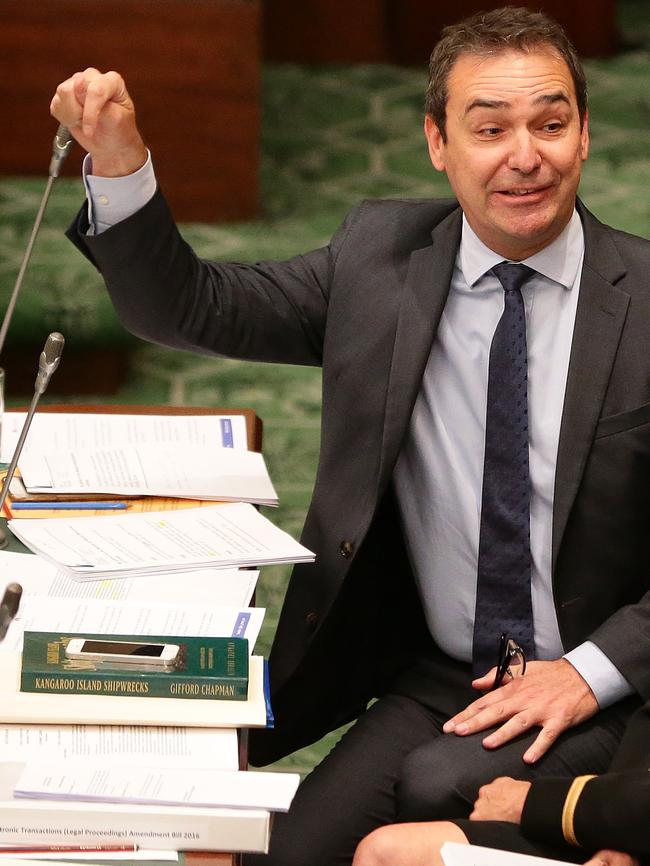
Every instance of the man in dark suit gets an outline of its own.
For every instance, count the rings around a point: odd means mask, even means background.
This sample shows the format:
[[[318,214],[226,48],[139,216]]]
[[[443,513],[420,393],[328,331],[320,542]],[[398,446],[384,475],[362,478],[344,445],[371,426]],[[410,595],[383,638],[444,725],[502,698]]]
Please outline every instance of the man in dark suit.
[[[120,317],[133,332],[147,339],[193,351],[275,362],[323,365],[323,413],[320,464],[302,541],[317,553],[316,565],[296,567],[287,592],[270,660],[276,728],[250,737],[253,763],[270,762],[359,717],[337,746],[301,787],[287,818],[276,823],[269,863],[348,863],[361,836],[394,819],[468,815],[480,785],[501,774],[525,777],[605,770],[631,710],[650,690],[648,615],[648,447],[650,355],[645,349],[650,324],[649,243],[601,225],[575,198],[588,146],[585,81],[577,58],[561,29],[542,15],[504,8],[448,29],[432,55],[425,130],[433,167],[447,172],[458,201],[368,201],[352,212],[328,246],[286,262],[228,265],[200,261],[180,237],[159,191],[124,82],[117,73],[79,72],[58,87],[51,109],[91,154],[85,170],[91,205],[84,207],[70,236],[101,271]],[[478,698],[492,685],[501,631],[520,642],[530,660],[525,674]]]

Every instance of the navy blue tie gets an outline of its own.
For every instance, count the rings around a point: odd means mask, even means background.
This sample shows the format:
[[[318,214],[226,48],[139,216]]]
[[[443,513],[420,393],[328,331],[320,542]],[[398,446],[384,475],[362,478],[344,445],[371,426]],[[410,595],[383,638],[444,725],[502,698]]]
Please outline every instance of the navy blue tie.
[[[491,345],[489,363],[484,465],[473,647],[473,671],[475,676],[481,676],[497,663],[500,636],[504,632],[521,646],[529,660],[535,654],[531,594],[530,505],[526,323],[521,287],[534,271],[525,265],[502,262],[491,269],[504,288],[504,311],[498,323]]]

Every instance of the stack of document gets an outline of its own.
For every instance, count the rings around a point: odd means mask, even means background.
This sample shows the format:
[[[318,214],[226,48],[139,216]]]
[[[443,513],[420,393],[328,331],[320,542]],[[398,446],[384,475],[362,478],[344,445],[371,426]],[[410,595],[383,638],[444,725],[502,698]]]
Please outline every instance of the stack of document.
[[[277,506],[278,499],[261,454],[246,450],[246,420],[241,416],[152,416],[61,414],[37,415],[18,464],[26,494],[36,499],[49,498],[54,501],[74,496],[79,498],[116,496],[123,497],[155,496],[203,500],[240,501]],[[4,457],[10,457],[15,432],[19,429],[22,413],[7,413],[3,427],[2,450]]]
[[[0,809],[3,819],[0,829],[0,845],[24,844],[26,839],[41,845],[116,845],[127,843],[162,850],[220,850],[265,851],[268,847],[271,811],[287,811],[300,779],[296,774],[239,772],[237,732],[233,729],[167,727],[15,724],[0,726]]]
[[[14,785],[14,797],[23,798],[108,803],[128,803],[146,805],[241,808],[263,809],[286,812],[296,792],[300,778],[298,774],[286,773],[224,770],[202,767],[198,768],[153,766],[140,767],[127,764],[120,766],[114,760],[105,760],[97,764],[62,762],[28,762]]]
[[[260,453],[213,446],[197,446],[186,448],[164,444],[147,444],[98,449],[85,449],[63,452],[31,452],[20,458],[19,466],[23,483],[28,493],[56,496],[64,494],[97,494],[121,496],[153,496],[228,501],[238,501],[277,506],[278,498],[268,474],[263,457]]]
[[[208,567],[255,566],[270,564],[314,561],[315,555],[265,518],[249,503],[229,503],[209,507],[170,512],[136,514],[128,516],[84,517],[73,519],[28,519],[8,521],[9,528],[28,548],[56,565],[63,571],[78,578],[93,579],[186,571]]]
[[[222,569],[203,569],[192,572],[104,581],[80,582],[64,574],[41,558],[5,552],[0,559],[0,594],[6,582],[18,575],[23,589],[18,616],[13,620],[0,647],[0,652],[21,651],[24,631],[74,633],[161,635],[246,638],[252,652],[263,623],[265,608],[249,606],[259,572],[252,570]]]
[[[294,774],[240,773],[237,727],[265,727],[272,719],[267,701],[263,658],[251,656],[248,701],[159,699],[22,693],[19,689],[20,651],[24,629],[96,630],[111,635],[127,629],[140,634],[167,633],[247,637],[252,650],[265,611],[249,607],[258,572],[211,568],[180,573],[79,582],[39,557],[4,552],[0,556],[0,590],[11,580],[19,580],[24,589],[19,612],[0,648],[0,846],[19,846],[27,840],[34,846],[106,846],[133,845],[158,851],[193,850],[265,852],[268,848],[272,811],[287,809],[300,779]]]
[[[246,418],[242,415],[176,415],[65,413],[36,413],[22,453],[43,452],[45,442],[50,452],[139,445],[176,444],[180,449],[213,445],[238,450],[247,450],[247,437]],[[23,412],[6,412],[3,417],[1,436],[0,462],[10,463],[27,415]]]
[[[207,569],[185,573],[79,582],[37,557],[5,552],[0,555],[0,591],[9,580],[19,580],[24,589],[19,611],[0,647],[0,721],[63,724],[76,722],[87,724],[164,724],[200,727],[265,726],[272,718],[265,687],[263,658],[251,656],[248,697],[247,701],[148,699],[118,696],[32,694],[19,690],[22,643],[24,630],[46,631],[53,627],[61,632],[119,634],[125,631],[145,636],[167,634],[246,638],[252,651],[263,621],[264,609],[249,607],[258,572],[245,570]]]

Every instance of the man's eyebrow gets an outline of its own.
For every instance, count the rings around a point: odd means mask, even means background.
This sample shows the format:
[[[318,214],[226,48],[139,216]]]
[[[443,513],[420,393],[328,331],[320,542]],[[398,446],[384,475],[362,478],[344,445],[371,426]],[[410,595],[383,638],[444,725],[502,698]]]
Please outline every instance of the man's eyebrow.
[[[570,101],[568,95],[562,91],[558,91],[552,93],[539,95],[534,101],[535,105],[541,103],[548,104],[552,104],[558,102],[564,102],[570,106]]]
[[[511,103],[505,100],[495,100],[484,98],[477,98],[470,103],[465,110],[465,116],[473,110],[477,108],[498,109],[506,109],[511,107]],[[541,95],[535,98],[533,104],[553,104],[557,102],[564,102],[570,106],[570,100],[566,93],[562,91],[555,92]]]
[[[499,109],[504,108],[510,108],[510,103],[504,100],[492,100],[484,98],[477,98],[470,103],[465,110],[465,115],[477,108]]]

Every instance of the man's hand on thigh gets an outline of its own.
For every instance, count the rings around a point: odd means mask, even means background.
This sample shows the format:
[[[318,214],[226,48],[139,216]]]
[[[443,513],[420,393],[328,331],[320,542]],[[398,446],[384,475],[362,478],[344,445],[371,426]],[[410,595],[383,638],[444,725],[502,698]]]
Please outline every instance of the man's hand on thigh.
[[[500,688],[486,693],[448,721],[443,728],[444,732],[465,736],[501,725],[482,741],[487,749],[495,749],[533,727],[541,727],[540,733],[522,757],[525,762],[531,764],[539,760],[548,750],[562,732],[588,719],[598,711],[598,703],[588,684],[568,661],[562,659],[553,661],[533,661],[528,664],[525,676],[506,681]],[[494,669],[483,677],[474,681],[472,685],[478,690],[489,689],[494,680]]]

